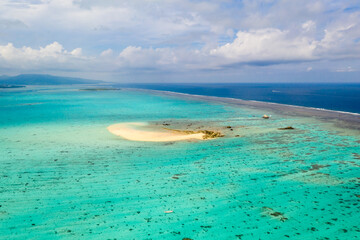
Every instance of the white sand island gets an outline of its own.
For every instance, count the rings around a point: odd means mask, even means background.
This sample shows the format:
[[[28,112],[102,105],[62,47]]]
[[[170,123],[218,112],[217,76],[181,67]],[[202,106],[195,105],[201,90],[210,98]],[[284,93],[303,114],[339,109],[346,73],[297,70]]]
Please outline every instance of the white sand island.
[[[156,129],[144,122],[129,122],[125,123],[120,123],[112,125],[107,127],[108,131],[115,135],[119,136],[125,139],[135,141],[163,142],[172,141],[190,140],[194,139],[201,140],[206,139],[206,133],[201,132],[197,132],[191,133],[191,131],[183,131],[160,128]]]

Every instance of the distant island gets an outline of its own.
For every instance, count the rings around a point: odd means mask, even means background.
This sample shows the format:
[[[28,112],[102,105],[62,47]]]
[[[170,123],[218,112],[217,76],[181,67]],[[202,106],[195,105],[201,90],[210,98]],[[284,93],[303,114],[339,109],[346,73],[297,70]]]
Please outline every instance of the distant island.
[[[22,75],[12,76],[0,76],[0,88],[8,88],[25,87],[22,85],[63,85],[84,84],[95,84],[104,83],[103,81],[93,80],[84,79],[80,78],[64,77],[56,76],[41,74],[20,74]]]

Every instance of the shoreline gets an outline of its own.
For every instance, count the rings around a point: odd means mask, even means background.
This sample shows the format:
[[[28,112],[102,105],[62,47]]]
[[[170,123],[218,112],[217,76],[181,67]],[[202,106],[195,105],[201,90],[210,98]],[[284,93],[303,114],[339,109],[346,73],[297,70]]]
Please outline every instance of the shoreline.
[[[338,127],[343,127],[360,130],[360,114],[356,113],[340,111],[318,108],[301,106],[259,101],[253,100],[246,100],[234,98],[200,95],[158,90],[135,88],[121,88],[127,90],[134,91],[155,93],[163,95],[179,97],[185,97],[196,100],[211,101],[209,102],[219,103],[232,104],[230,105],[252,107],[258,109],[270,110],[279,113],[283,115],[298,116],[309,117],[314,117],[318,118],[323,121],[332,122],[338,125],[339,123],[333,121],[340,121],[342,124]]]

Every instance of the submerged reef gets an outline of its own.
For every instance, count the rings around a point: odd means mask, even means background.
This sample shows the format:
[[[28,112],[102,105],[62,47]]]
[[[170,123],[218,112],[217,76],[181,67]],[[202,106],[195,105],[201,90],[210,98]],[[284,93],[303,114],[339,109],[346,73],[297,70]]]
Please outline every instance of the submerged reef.
[[[262,209],[263,214],[266,215],[267,215],[276,219],[281,220],[279,221],[284,222],[289,219],[288,218],[284,216],[281,212],[278,212],[273,209],[269,207],[264,206]]]

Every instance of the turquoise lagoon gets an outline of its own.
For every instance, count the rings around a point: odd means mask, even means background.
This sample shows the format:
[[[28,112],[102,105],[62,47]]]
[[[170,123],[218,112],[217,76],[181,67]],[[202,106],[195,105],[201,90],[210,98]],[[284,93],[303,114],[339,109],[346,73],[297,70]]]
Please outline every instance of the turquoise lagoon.
[[[112,91],[79,91],[73,87],[54,88],[50,87],[2,90],[0,94],[0,239],[246,239],[358,239],[360,235],[360,134],[354,130],[339,128],[332,124],[312,118],[289,116],[244,106],[238,106],[188,98],[128,90]],[[156,143],[127,141],[109,133],[106,127],[116,122],[137,122],[168,123],[179,128],[194,128],[217,129],[224,133],[226,137],[205,141],[192,141]],[[296,130],[280,131],[278,127],[294,126]],[[265,113],[273,115],[269,121],[260,117]],[[225,126],[232,126],[232,131]]]

